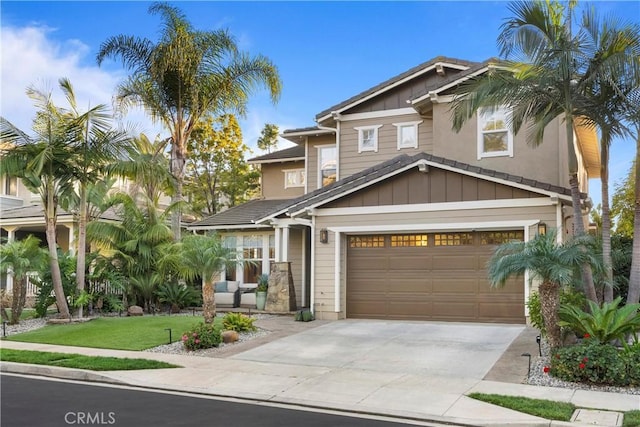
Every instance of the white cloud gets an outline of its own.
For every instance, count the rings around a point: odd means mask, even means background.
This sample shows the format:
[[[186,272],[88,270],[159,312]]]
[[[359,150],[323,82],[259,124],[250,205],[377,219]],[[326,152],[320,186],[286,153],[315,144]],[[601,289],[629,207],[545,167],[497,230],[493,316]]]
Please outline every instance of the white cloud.
[[[65,77],[71,80],[81,111],[99,104],[111,105],[115,87],[125,75],[124,70],[116,72],[104,70],[95,65],[83,65],[92,61],[90,48],[80,40],[72,39],[61,42],[54,41],[50,36],[56,30],[45,26],[29,26],[20,28],[14,27],[1,27],[0,38],[2,45],[0,84],[1,95],[0,102],[0,114],[19,128],[30,134],[32,119],[36,111],[31,99],[25,94],[27,87],[32,86],[45,92],[52,92],[54,101],[57,105],[66,106],[66,101],[58,87],[58,79]],[[134,110],[124,118],[127,123],[139,123],[136,129],[154,135],[160,128],[154,127],[141,111]]]

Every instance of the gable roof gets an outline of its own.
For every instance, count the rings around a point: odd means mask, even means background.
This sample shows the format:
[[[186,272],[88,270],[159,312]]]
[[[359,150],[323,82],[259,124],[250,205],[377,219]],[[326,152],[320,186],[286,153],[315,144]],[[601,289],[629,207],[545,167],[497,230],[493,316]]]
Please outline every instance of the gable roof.
[[[191,224],[187,228],[192,230],[203,229],[217,229],[238,228],[238,226],[242,226],[254,228],[265,227],[266,225],[256,224],[256,221],[283,204],[287,204],[288,200],[278,199],[256,199],[228,209],[224,211]]]
[[[572,193],[570,189],[519,176],[480,167],[424,153],[420,153],[412,156],[404,154],[369,168],[322,188],[292,200],[287,204],[276,208],[257,222],[261,222],[283,214],[295,216],[307,209],[311,209],[349,194],[416,166],[421,163],[457,172],[490,180],[496,182],[536,192],[562,196],[569,201]],[[587,197],[586,193],[582,195],[583,199]]]
[[[371,97],[379,94],[397,85],[429,70],[435,68],[438,64],[451,68],[455,68],[461,70],[465,70],[478,63],[470,61],[439,56],[428,61],[418,65],[375,86],[331,107],[324,110],[316,115],[316,121],[321,121],[327,118],[334,111],[339,112],[352,107],[362,102]]]
[[[13,220],[17,220],[37,218],[44,220],[44,207],[40,204],[33,204],[0,210],[0,221],[7,222]],[[100,215],[100,219],[107,220],[119,220],[120,218],[112,208],[110,208]],[[72,214],[59,207],[57,209],[57,214],[58,218],[67,216],[71,218]]]
[[[305,146],[296,145],[296,146],[263,155],[255,157],[250,159],[246,161],[251,164],[272,163],[283,161],[305,160]]]

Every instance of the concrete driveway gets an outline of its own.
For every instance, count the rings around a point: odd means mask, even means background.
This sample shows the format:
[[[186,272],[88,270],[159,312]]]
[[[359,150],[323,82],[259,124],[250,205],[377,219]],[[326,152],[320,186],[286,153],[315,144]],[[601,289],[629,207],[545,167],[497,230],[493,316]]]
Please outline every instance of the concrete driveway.
[[[524,329],[523,325],[393,321],[371,320],[342,320],[333,322],[298,333],[232,356],[232,359],[283,364],[370,371],[393,374],[414,374],[454,379],[465,379],[464,382],[482,379],[511,343]]]

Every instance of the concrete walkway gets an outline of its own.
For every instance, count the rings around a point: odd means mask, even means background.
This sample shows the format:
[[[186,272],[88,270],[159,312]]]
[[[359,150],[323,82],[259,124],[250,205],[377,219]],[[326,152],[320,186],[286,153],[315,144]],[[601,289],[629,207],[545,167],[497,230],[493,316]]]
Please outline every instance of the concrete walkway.
[[[397,369],[372,363],[360,365],[356,363],[299,364],[276,358],[269,361],[257,360],[256,352],[261,351],[260,342],[248,342],[227,346],[214,358],[59,346],[2,341],[3,348],[76,353],[80,354],[153,359],[180,365],[184,368],[140,371],[113,371],[105,373],[41,366],[2,363],[2,371],[93,381],[101,381],[150,388],[199,393],[211,395],[381,415],[470,426],[544,426],[581,425],[577,423],[553,422],[477,401],[465,396],[471,392],[496,393],[571,402],[580,407],[619,411],[640,410],[640,396],[542,387],[487,380],[471,376],[443,374],[417,369]],[[284,340],[272,341],[276,337],[290,334],[292,328],[308,330],[301,337],[316,336],[325,322],[293,322],[288,318],[261,323],[261,327],[272,328],[273,333],[266,337],[274,345]]]

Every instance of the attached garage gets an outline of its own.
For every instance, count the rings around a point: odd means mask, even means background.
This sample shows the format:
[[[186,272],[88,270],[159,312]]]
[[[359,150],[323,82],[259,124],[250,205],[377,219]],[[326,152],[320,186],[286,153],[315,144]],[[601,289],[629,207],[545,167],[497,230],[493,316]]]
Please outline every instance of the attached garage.
[[[346,316],[350,318],[457,321],[515,323],[524,323],[524,278],[511,279],[503,289],[491,288],[487,279],[486,264],[497,245],[510,240],[524,240],[524,232],[520,230],[505,231],[459,232],[394,234],[347,235]]]

